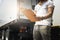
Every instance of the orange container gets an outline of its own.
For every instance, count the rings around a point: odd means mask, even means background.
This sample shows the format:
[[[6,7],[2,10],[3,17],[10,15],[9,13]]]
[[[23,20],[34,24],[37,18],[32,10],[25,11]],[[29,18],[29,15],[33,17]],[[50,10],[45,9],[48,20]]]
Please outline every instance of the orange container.
[[[28,9],[27,9],[23,11],[23,14],[26,15],[28,19],[32,22],[33,22],[37,21],[36,16],[32,10]]]

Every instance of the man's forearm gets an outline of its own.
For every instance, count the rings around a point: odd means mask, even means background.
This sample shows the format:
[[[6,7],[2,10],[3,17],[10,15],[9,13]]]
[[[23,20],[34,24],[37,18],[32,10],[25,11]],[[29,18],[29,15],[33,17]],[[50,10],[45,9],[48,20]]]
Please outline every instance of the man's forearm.
[[[53,13],[53,9],[55,9],[53,7],[49,7],[48,10],[47,15],[43,17],[40,18],[45,19],[46,19],[50,17],[52,17]]]
[[[41,18],[42,20],[45,19],[52,17],[52,13],[53,14],[51,11],[49,14],[48,12],[46,16],[42,16]]]

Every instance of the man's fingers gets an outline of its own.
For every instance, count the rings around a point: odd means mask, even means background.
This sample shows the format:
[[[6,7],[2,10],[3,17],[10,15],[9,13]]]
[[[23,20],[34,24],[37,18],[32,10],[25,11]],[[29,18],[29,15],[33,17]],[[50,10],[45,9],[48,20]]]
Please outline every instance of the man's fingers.
[[[40,21],[41,20],[40,17],[36,17],[37,21]]]

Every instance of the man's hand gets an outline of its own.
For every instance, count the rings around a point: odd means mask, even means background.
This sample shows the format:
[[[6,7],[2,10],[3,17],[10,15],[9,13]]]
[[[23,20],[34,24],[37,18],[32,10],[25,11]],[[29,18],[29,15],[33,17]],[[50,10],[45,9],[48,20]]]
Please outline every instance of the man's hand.
[[[41,17],[36,17],[37,21],[41,21],[42,20]]]

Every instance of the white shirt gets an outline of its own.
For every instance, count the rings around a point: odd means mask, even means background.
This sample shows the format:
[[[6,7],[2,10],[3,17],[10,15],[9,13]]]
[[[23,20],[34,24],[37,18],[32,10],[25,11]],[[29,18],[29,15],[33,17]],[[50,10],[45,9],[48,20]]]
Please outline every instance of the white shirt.
[[[36,17],[46,16],[47,12],[47,5],[49,7],[53,7],[54,6],[52,1],[48,1],[44,3],[40,6],[38,3],[35,7],[36,12],[37,10]],[[51,24],[51,22],[52,18],[50,16],[50,18],[39,21],[37,21],[36,20],[35,25],[46,25],[50,26]]]

